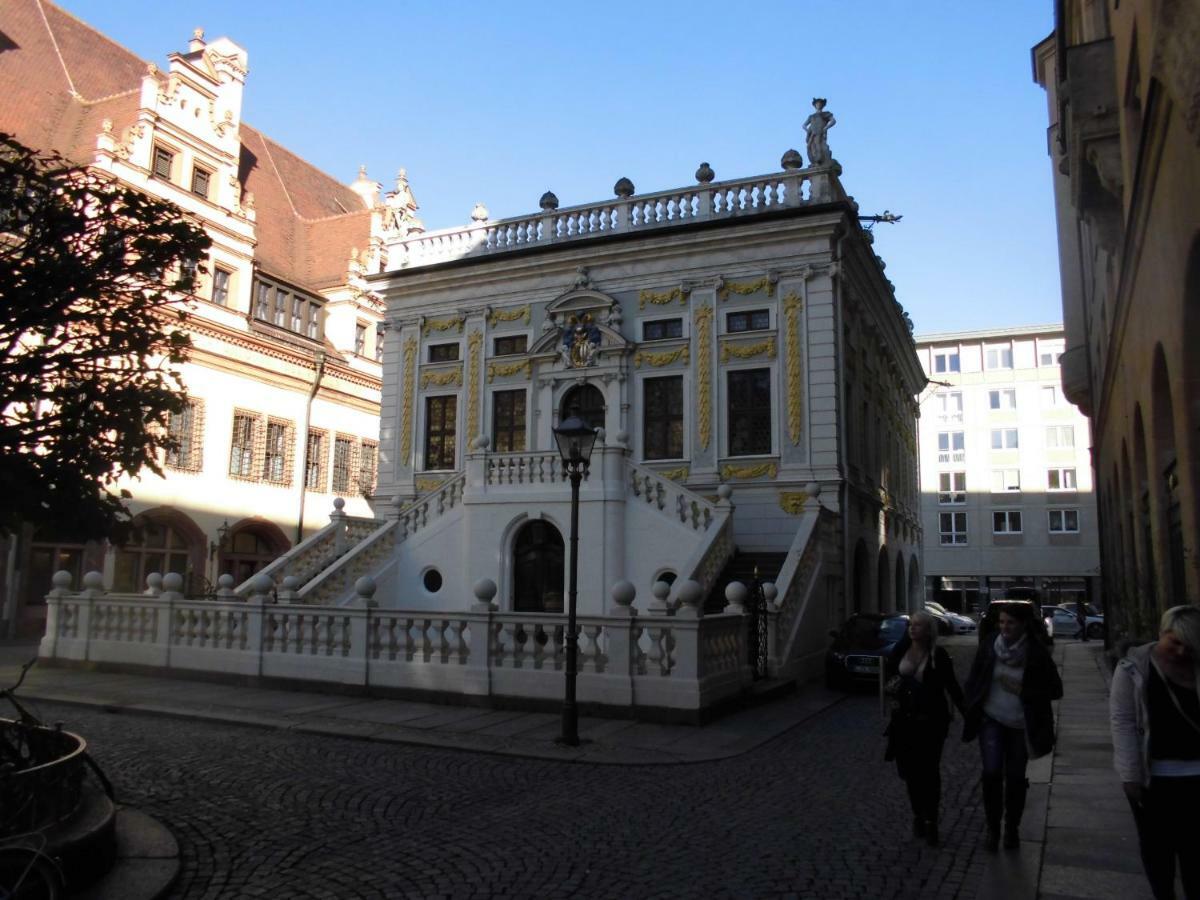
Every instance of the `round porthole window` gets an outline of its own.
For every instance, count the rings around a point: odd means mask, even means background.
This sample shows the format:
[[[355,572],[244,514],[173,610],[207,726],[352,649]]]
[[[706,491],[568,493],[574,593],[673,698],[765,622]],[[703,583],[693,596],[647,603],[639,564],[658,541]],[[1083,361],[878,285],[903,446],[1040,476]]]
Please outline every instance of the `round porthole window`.
[[[672,586],[677,577],[676,573],[669,570],[666,570],[655,580],[664,582]]]
[[[443,579],[439,571],[431,568],[424,573],[423,578],[423,584],[425,589],[431,593],[437,593],[441,588],[443,583]]]

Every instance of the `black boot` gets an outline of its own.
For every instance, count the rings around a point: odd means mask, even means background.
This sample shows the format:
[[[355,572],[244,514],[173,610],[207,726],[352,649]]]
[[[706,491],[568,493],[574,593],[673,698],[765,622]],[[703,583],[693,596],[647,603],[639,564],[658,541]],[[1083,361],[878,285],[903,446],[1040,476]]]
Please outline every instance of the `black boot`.
[[[1004,843],[1005,849],[1016,849],[1020,846],[1019,828],[1025,805],[1029,783],[1027,779],[1011,780],[1005,786],[1005,822]]]
[[[990,851],[996,851],[999,847],[1003,797],[1003,782],[1001,776],[993,776],[985,774],[982,779],[982,787],[986,826],[985,848]]]
[[[932,847],[938,846],[939,842],[939,836],[938,819],[935,817],[930,819],[926,822],[925,837],[927,844]]]

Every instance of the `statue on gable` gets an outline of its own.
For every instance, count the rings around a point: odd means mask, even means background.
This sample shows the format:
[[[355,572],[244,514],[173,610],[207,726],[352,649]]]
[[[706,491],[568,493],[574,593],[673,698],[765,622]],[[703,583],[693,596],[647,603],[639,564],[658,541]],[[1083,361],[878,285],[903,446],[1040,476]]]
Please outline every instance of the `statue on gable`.
[[[810,166],[820,166],[832,162],[832,156],[828,143],[828,130],[836,124],[836,120],[832,113],[825,111],[826,99],[822,98],[813,98],[812,102],[815,112],[808,117],[803,126],[807,134],[806,143]]]
[[[571,316],[562,332],[561,357],[566,368],[584,368],[594,364],[596,355],[601,343],[601,333],[590,314],[586,313],[579,317]]]

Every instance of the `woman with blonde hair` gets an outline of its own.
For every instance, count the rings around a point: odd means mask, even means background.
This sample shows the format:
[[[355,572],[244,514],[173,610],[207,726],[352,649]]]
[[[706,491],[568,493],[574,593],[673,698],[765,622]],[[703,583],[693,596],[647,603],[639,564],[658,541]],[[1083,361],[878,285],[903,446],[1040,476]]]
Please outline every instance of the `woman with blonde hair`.
[[[1110,716],[1115,767],[1134,815],[1143,865],[1155,898],[1173,898],[1177,858],[1186,898],[1200,898],[1200,817],[1200,639],[1200,607],[1184,605],[1168,609],[1161,618],[1158,641],[1132,648],[1115,668],[1110,693]]]
[[[931,846],[936,846],[939,838],[938,825],[941,791],[940,760],[952,715],[947,698],[961,711],[963,707],[963,694],[954,672],[953,661],[945,649],[937,646],[936,619],[926,611],[911,613],[907,632],[885,662],[894,710],[887,730],[888,743],[885,759],[896,761],[899,775],[905,782],[913,813],[913,832],[915,837],[924,837]]]

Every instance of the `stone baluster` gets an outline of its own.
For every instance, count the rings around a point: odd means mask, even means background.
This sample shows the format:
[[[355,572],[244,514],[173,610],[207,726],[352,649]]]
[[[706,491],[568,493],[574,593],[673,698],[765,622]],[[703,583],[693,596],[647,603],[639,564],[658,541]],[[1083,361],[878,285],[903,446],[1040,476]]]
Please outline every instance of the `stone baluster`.
[[[277,593],[277,599],[279,603],[295,603],[299,601],[299,587],[301,586],[299,578],[293,575],[288,575],[283,580]]]
[[[240,600],[235,590],[235,580],[233,574],[225,573],[218,577],[218,588],[216,594],[217,600],[223,602],[236,602]]]
[[[612,680],[607,690],[611,695],[615,692],[620,692],[612,701],[621,704],[632,703],[633,699],[631,676],[636,672],[638,631],[637,624],[637,611],[633,604],[636,594],[636,587],[628,580],[619,580],[612,585],[610,596],[613,602],[608,611],[608,620],[605,626],[608,638],[605,670]]]

